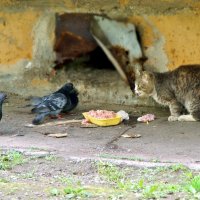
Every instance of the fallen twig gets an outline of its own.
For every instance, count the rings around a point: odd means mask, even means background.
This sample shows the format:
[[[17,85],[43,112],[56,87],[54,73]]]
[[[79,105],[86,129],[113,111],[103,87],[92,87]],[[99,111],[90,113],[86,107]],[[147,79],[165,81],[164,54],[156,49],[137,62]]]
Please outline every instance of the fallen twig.
[[[75,123],[80,123],[83,121],[81,120],[64,120],[60,121],[50,122],[44,124],[38,125],[30,124],[26,124],[25,127],[32,128],[37,127],[52,126],[62,125],[66,124]]]

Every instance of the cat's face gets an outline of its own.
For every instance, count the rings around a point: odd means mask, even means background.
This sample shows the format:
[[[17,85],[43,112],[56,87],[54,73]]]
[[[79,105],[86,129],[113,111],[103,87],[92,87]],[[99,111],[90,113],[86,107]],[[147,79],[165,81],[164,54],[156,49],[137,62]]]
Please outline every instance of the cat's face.
[[[154,77],[152,73],[144,71],[145,72],[142,72],[138,78],[135,83],[135,94],[142,97],[149,96],[151,96],[154,90]]]

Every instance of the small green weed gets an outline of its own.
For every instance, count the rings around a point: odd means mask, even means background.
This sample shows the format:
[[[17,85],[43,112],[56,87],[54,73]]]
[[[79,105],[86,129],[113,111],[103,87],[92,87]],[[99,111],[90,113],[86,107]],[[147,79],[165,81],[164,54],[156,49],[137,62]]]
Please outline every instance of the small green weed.
[[[21,174],[21,177],[25,179],[30,179],[34,177],[35,171],[34,170],[23,174]]]
[[[9,181],[3,178],[0,178],[0,183],[9,183]]]
[[[188,171],[188,168],[182,164],[176,164],[169,167],[169,170],[170,168],[173,172],[182,171],[184,172]]]
[[[155,183],[150,185],[145,186],[143,190],[142,189],[142,194],[144,198],[148,199],[153,198],[155,199],[164,198],[168,196],[166,195],[173,194],[176,192],[179,192],[180,191],[180,187],[178,185],[172,184]]]
[[[49,156],[45,156],[45,160],[50,161],[56,161],[57,159],[58,158],[54,155],[47,155]]]
[[[71,187],[67,187],[65,188],[64,189],[64,194],[67,199],[82,198],[87,198],[93,195],[89,192],[83,187],[76,187],[78,188]]]
[[[93,195],[87,188],[83,187],[80,181],[78,180],[74,180],[74,178],[72,177],[67,177],[61,176],[57,178],[60,182],[64,184],[66,186],[62,189],[59,189],[55,188],[51,189],[50,194],[52,196],[65,196],[66,199],[75,199],[84,198],[88,198]]]
[[[12,169],[14,166],[22,164],[25,162],[23,155],[20,153],[15,151],[11,151],[9,152],[4,155],[0,155],[0,170],[3,170]]]
[[[190,193],[195,194],[200,193],[200,175],[193,177],[189,183],[186,187],[186,188]]]
[[[102,176],[107,180],[111,182],[112,182],[116,183],[121,181],[121,180],[125,178],[125,176],[123,172],[118,170],[120,169],[112,164],[102,162],[98,162],[97,165],[98,173]]]
[[[50,195],[53,196],[59,196],[60,195],[60,191],[56,188],[52,188],[50,191]]]

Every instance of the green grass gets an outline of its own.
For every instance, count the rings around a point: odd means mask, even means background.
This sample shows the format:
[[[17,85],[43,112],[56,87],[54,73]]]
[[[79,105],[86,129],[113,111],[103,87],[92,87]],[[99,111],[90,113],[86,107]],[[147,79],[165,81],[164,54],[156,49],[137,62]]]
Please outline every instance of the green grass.
[[[101,162],[98,162],[97,164],[97,168],[98,172],[101,176],[105,176],[103,177],[108,181],[118,183],[120,181],[124,180],[125,176],[125,174],[121,171],[117,168],[119,167],[114,166],[113,164]]]
[[[34,178],[35,172],[33,169],[32,171],[19,175],[24,179],[30,179]]]
[[[101,162],[100,161],[97,165],[98,172],[101,177],[109,182],[117,189],[123,192],[132,192],[140,195],[142,199],[156,199],[165,198],[169,195],[173,194],[184,193],[185,196],[191,196],[188,198],[196,198],[199,193],[200,189],[200,176],[193,177],[192,172],[186,167],[180,164],[174,165],[167,167],[148,168],[142,169],[138,181],[136,177],[133,181],[126,173],[126,170],[123,170],[116,166],[112,164]],[[178,176],[183,177],[172,182],[170,179],[175,179],[177,175]],[[165,179],[168,178],[169,182],[167,181],[165,182],[161,179]],[[185,190],[185,186],[188,181],[187,187],[187,191]]]
[[[75,199],[88,198],[94,195],[90,191],[90,190],[82,185],[81,182],[82,181],[76,180],[72,177],[65,177],[61,176],[59,177],[56,178],[64,185],[64,187],[60,189],[56,188],[52,188],[50,191],[50,195],[53,196],[63,196],[67,199]]]
[[[57,159],[58,158],[54,155],[47,155],[49,156],[45,156],[45,160],[50,161],[56,161]]]
[[[85,188],[80,186],[75,188],[70,186],[69,187],[65,187],[63,191],[64,191],[64,194],[67,199],[82,198],[87,198],[92,197],[92,193],[91,193]]]
[[[14,151],[9,151],[11,152],[7,152],[7,153],[2,155],[1,153],[0,156],[0,170],[8,170],[13,168],[14,166],[23,164],[25,161],[24,157],[21,153]]]
[[[198,176],[194,176],[189,182],[186,186],[186,190],[199,199],[200,199],[200,175],[196,175]]]
[[[101,199],[105,198],[110,200],[127,199],[147,199],[162,199],[170,197],[170,194],[174,199],[180,197],[184,199],[200,199],[200,176],[194,171],[192,171],[183,165],[177,164],[165,167],[145,168],[140,169],[128,167],[124,168],[107,162],[99,161],[101,162],[96,162],[94,166],[97,170],[97,176],[101,183],[96,186],[87,186],[81,183],[81,181],[77,180],[77,176],[66,177],[64,176],[57,177],[62,186],[58,188],[52,188],[50,192],[50,196],[56,196],[63,197],[67,199],[90,199],[90,197],[95,197]]]
[[[0,183],[9,183],[9,181],[3,178],[0,178]]]

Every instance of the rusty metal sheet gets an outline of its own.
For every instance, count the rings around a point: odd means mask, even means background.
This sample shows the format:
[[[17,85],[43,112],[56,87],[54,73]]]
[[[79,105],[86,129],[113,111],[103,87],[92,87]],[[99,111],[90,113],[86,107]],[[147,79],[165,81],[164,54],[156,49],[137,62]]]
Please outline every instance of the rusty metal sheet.
[[[93,38],[90,32],[90,25],[93,15],[91,14],[68,13],[67,13],[66,14],[58,15],[56,17],[56,31],[55,29],[56,38],[54,48],[57,57],[56,61],[58,64],[63,62],[67,60],[71,60],[86,54],[92,51],[97,47],[97,43],[96,42]]]

